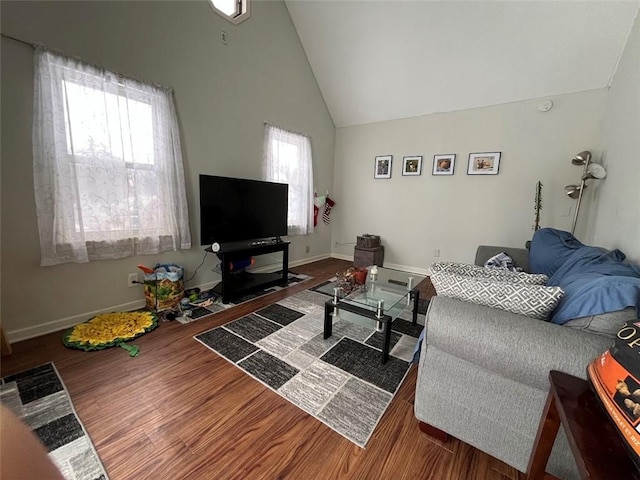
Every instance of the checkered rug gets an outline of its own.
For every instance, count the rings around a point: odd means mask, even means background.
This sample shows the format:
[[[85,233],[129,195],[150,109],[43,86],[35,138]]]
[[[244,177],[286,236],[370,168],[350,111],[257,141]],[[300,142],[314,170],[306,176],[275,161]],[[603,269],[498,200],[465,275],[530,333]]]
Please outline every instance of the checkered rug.
[[[359,446],[365,447],[375,428],[404,379],[409,368],[416,342],[423,325],[412,326],[410,306],[392,324],[390,357],[386,364],[381,364],[382,334],[375,331],[374,321],[362,318],[349,317],[349,312],[341,312],[342,319],[334,320],[332,337],[323,340],[324,304],[331,297],[315,291],[306,290],[223,326],[204,332],[194,338],[260,382]]]
[[[44,445],[50,457],[67,480],[104,480],[108,478],[106,472],[84,427],[78,418],[67,391],[52,362],[14,375],[2,378],[0,386],[0,402],[13,411],[20,420],[29,426]]]

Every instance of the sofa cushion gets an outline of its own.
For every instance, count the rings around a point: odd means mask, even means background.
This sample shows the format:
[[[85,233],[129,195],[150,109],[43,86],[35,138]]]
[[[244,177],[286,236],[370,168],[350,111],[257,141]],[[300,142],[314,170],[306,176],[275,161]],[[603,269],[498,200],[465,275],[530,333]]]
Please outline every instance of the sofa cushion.
[[[430,302],[425,324],[426,340],[422,353],[429,348],[436,348],[469,363],[481,366],[502,376],[547,392],[549,387],[548,375],[550,370],[560,370],[583,379],[587,379],[586,367],[591,360],[611,346],[614,342],[610,338],[533,319],[501,310],[441,296],[435,296]],[[430,368],[438,368],[437,364]]]
[[[438,272],[442,271],[472,277],[491,279],[499,281],[516,282],[535,285],[544,285],[548,280],[547,275],[534,274],[530,274],[523,272],[515,272],[504,269],[492,267],[483,267],[469,264],[452,262],[434,262],[431,266],[431,272]]]
[[[634,308],[627,308],[619,311],[573,319],[565,323],[563,326],[573,328],[608,337],[615,338],[622,325],[626,322],[632,322],[636,320],[637,316]]]
[[[555,307],[563,294],[562,288],[556,287],[547,287],[539,285],[531,285],[520,282],[505,282],[477,277],[471,277],[445,271],[434,271],[430,277],[438,295],[446,296],[481,305],[497,308],[511,312],[539,319],[546,319],[550,313]]]

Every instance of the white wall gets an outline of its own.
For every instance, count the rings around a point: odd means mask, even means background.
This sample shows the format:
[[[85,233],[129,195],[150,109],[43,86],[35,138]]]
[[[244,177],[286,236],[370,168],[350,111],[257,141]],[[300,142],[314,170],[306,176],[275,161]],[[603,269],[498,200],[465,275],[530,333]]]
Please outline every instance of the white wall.
[[[605,147],[603,163],[607,170],[607,178],[598,183],[596,208],[592,217],[590,227],[593,243],[610,248],[620,248],[627,256],[628,260],[640,264],[640,17],[637,17],[611,86],[608,101]]]
[[[477,244],[522,246],[533,234],[535,184],[540,179],[543,184],[543,205],[541,225],[569,230],[576,202],[563,193],[564,186],[579,181],[582,169],[571,164],[570,159],[581,150],[591,150],[595,159],[600,159],[603,133],[601,123],[606,107],[607,90],[599,89],[579,93],[550,97],[554,103],[553,109],[545,113],[538,111],[539,99],[481,108],[338,129],[336,134],[335,189],[337,204],[334,210],[332,240],[333,251],[340,255],[353,255],[353,245],[335,246],[339,243],[355,242],[356,236],[365,232],[381,235],[385,249],[385,265],[400,265],[426,269],[434,259],[434,250],[440,249],[440,260],[473,262]],[[502,151],[499,176],[470,176],[466,174],[469,152]],[[454,176],[431,176],[433,155],[457,153]],[[374,156],[393,154],[392,179],[373,179]],[[419,155],[424,156],[421,176],[401,176],[402,156]],[[584,238],[589,205],[588,194],[583,204],[576,236]]]
[[[38,42],[124,74],[173,87],[181,130],[193,249],[160,255],[41,268],[33,188],[31,138],[33,75],[32,48],[2,37],[1,130],[2,260],[1,319],[11,341],[57,329],[88,319],[91,312],[128,305],[142,298],[142,289],[126,287],[127,273],[136,271],[137,263],[173,262],[184,266],[188,278],[205,255],[199,244],[198,174],[261,178],[263,122],[270,121],[312,136],[315,184],[321,193],[333,185],[334,127],[283,1],[252,2],[250,19],[235,27],[213,12],[206,2],[161,1],[125,2],[1,2],[2,33],[30,42]],[[330,254],[330,227],[321,223],[315,235],[291,238],[291,263]],[[209,271],[218,260],[210,254],[190,286],[212,282],[220,278]],[[221,30],[228,32],[229,44],[224,47],[220,41]],[[310,245],[310,254],[305,254],[305,245]]]

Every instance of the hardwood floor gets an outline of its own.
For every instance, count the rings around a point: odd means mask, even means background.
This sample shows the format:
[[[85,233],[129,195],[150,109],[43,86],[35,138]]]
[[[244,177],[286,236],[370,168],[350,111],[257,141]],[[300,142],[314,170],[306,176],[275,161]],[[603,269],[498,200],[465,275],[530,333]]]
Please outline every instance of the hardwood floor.
[[[329,259],[294,268],[296,272],[312,275],[313,279],[187,325],[169,321],[134,342],[142,348],[140,356],[132,359],[120,347],[90,353],[64,348],[59,332],[14,344],[12,356],[2,358],[2,376],[53,361],[70,393],[73,402],[112,480],[133,479],[417,479],[457,480],[480,479],[494,480],[525,479],[514,469],[453,438],[445,444],[422,434],[412,411],[417,369],[413,367],[365,449],[361,449],[244,373],[193,339],[194,335],[215,327],[326,280],[351,265],[345,261]],[[430,295],[428,281],[420,285],[423,295]]]

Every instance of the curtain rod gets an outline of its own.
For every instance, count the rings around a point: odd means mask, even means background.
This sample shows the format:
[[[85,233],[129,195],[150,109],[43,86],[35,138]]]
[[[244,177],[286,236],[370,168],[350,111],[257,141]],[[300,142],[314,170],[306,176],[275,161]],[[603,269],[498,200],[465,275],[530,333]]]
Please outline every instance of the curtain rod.
[[[269,125],[275,127],[276,127],[287,132],[292,133],[306,137],[310,139],[311,139],[311,135],[299,131],[293,130],[287,127],[285,127],[277,123],[273,122],[267,120],[267,121],[264,122],[265,125]]]
[[[0,33],[0,37],[1,36],[19,43],[35,48],[35,46],[34,44],[17,38],[3,33]]]
[[[132,80],[161,89],[169,91],[173,94],[173,88],[159,83],[148,81],[137,78],[130,75],[126,75],[98,64],[87,61],[79,57],[67,54],[63,52],[45,47],[44,45],[28,42],[0,32],[0,36],[31,47],[35,49],[40,47],[52,52],[90,65],[101,70],[107,70],[123,78]]]

